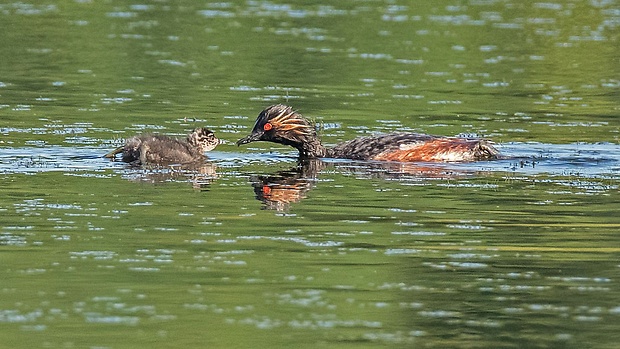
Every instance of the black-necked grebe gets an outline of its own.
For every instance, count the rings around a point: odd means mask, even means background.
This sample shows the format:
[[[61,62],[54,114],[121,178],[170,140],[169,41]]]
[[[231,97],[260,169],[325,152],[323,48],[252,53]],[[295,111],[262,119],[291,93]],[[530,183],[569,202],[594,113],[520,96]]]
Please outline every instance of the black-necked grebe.
[[[298,148],[300,158],[341,158],[359,160],[374,160],[407,162],[424,161],[460,162],[498,159],[499,153],[489,141],[473,138],[441,137],[415,133],[393,133],[361,137],[338,144],[331,148],[324,147],[318,137],[315,127],[301,115],[288,106],[282,105],[273,105],[262,111],[258,116],[256,122],[250,135],[237,141],[237,146],[255,141],[268,141],[291,146]]]
[[[221,142],[210,129],[204,128],[195,128],[184,140],[156,134],[152,134],[138,135],[127,139],[125,145],[116,149],[104,156],[108,158],[114,159],[117,154],[122,153],[122,161],[135,164],[179,164],[195,162],[205,158],[203,153],[214,149]]]

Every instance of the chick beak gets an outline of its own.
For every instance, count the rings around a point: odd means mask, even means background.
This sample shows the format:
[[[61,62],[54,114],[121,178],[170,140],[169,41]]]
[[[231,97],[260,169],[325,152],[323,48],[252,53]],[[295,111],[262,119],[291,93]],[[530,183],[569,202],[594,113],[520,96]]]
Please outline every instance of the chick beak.
[[[263,133],[253,133],[237,141],[236,144],[239,146],[245,144],[251,143],[252,142],[261,140]]]

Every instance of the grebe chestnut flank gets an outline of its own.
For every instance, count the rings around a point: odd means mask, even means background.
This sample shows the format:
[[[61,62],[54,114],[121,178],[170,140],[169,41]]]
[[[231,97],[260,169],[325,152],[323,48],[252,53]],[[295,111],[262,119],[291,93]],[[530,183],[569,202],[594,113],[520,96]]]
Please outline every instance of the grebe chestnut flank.
[[[127,139],[125,145],[120,147],[105,155],[103,157],[114,159],[117,154],[122,153],[122,161],[135,164],[144,164],[148,163],[153,164],[180,164],[193,162],[205,159],[205,157],[203,153],[214,149],[220,142],[211,130],[203,127],[194,129],[185,140],[170,137],[162,135],[152,134],[138,135]]]
[[[324,147],[319,140],[315,127],[308,120],[288,106],[278,104],[268,107],[259,114],[251,134],[239,140],[236,145],[246,144],[255,141],[268,141],[291,146],[299,150],[299,158],[341,158],[359,160],[373,160],[406,162],[425,161],[461,162],[498,159],[499,154],[498,150],[494,148],[490,142],[482,139],[450,137],[441,137],[415,133],[392,133],[361,137],[338,144],[331,148]]]

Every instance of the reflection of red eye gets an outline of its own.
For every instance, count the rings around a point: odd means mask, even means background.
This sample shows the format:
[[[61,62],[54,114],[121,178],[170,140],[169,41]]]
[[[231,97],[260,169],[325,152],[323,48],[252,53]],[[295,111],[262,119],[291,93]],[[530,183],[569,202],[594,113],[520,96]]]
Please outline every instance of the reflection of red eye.
[[[273,127],[274,126],[270,123],[266,123],[263,127],[264,131],[268,131],[272,129]]]

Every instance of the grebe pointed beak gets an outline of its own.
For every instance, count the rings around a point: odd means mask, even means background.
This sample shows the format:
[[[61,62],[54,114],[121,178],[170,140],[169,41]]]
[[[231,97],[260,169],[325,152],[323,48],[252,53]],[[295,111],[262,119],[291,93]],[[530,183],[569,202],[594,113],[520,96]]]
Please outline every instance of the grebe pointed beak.
[[[253,133],[249,135],[241,139],[240,139],[236,142],[237,146],[244,145],[242,144],[247,144],[252,142],[261,140],[263,133]]]

